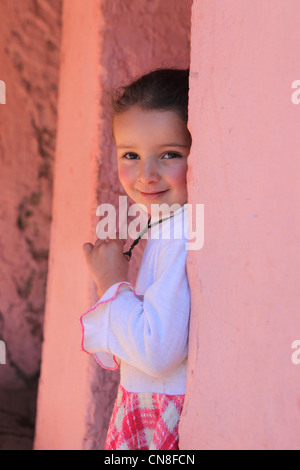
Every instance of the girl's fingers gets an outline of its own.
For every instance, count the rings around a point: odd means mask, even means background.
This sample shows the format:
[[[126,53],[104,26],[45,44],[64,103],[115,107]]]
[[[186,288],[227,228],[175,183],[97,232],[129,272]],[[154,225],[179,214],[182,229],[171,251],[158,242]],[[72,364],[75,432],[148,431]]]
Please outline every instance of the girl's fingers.
[[[88,255],[90,254],[93,249],[105,243],[106,244],[107,244],[114,239],[110,240],[107,236],[106,239],[99,239],[99,238],[96,240],[94,246],[92,243],[88,242],[83,244],[82,246],[85,254]],[[119,241],[123,242],[123,245],[125,241],[118,238],[119,232],[117,232],[117,235],[116,240]]]
[[[94,247],[95,245],[95,247],[100,245],[105,241],[103,239],[99,239],[99,237],[96,241]]]
[[[83,246],[84,253],[87,255],[91,252],[93,248],[93,244],[88,242],[86,243],[84,243]]]
[[[120,241],[121,241],[122,245],[124,246],[126,242],[126,240],[122,238],[123,239],[119,238],[119,231],[117,231],[116,234],[116,239]]]

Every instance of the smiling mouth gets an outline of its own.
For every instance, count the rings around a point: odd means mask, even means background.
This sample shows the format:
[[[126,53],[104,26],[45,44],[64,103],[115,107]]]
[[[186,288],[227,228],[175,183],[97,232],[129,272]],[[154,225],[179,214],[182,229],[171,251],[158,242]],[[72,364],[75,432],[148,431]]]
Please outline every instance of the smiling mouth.
[[[145,193],[141,191],[139,191],[142,196],[148,199],[153,199],[159,197],[168,191],[169,190],[166,190],[162,191],[153,193],[155,192],[148,193],[150,192]]]
[[[162,190],[164,191],[152,192],[147,192],[139,191],[143,194],[158,194],[166,191],[168,190]]]
[[[152,195],[156,195],[161,194],[166,192],[168,190],[162,190],[164,191],[154,192],[145,192],[141,191],[139,192],[143,195],[147,195],[145,196],[150,195],[148,196]]]

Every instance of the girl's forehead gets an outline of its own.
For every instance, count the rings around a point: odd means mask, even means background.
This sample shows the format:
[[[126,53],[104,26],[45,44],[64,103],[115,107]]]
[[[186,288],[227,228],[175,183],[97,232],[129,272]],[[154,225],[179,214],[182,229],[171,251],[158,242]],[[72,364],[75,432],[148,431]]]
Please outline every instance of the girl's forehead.
[[[122,144],[125,144],[124,139],[130,144],[129,140],[133,137],[138,138],[144,138],[146,133],[150,139],[155,136],[156,139],[165,139],[166,137],[186,140],[189,134],[186,126],[177,112],[173,110],[156,109],[152,110],[143,109],[137,106],[132,106],[130,109],[114,116],[113,123],[113,130],[116,141],[122,140]]]
[[[119,113],[114,116],[114,121],[140,120],[141,119],[147,121],[155,120],[157,118],[165,120],[180,120],[179,113],[174,110],[158,109],[149,109],[143,108],[138,105],[133,105],[127,110]]]

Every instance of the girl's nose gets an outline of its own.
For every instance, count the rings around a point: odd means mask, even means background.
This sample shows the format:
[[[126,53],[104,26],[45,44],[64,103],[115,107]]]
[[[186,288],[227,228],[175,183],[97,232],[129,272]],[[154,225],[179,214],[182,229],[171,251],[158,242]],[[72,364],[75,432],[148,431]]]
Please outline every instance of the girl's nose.
[[[144,183],[151,184],[149,183],[155,182],[160,180],[160,176],[159,171],[155,162],[151,162],[149,161],[141,164],[139,170],[138,180]]]

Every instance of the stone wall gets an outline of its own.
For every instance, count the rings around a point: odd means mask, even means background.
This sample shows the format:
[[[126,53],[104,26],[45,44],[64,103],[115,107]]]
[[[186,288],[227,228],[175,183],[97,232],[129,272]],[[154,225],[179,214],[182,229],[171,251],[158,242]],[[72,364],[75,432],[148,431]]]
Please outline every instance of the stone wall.
[[[5,341],[7,352],[6,365],[0,365],[0,448],[31,448],[34,429],[37,384],[39,379],[41,362],[41,348],[43,343],[42,376],[40,383],[35,448],[102,448],[119,376],[103,370],[90,358],[80,351],[79,316],[95,299],[95,289],[86,269],[80,245],[90,236],[95,237],[96,218],[95,209],[100,202],[116,203],[123,193],[118,181],[114,151],[110,137],[107,108],[110,89],[157,67],[185,67],[189,65],[191,0],[64,0],[0,0],[0,79],[6,83],[6,104],[0,107],[0,339]],[[144,245],[142,241],[135,252],[135,260],[131,265],[130,277],[134,280]],[[58,87],[60,95],[60,112],[57,111]],[[58,322],[62,331],[57,334]],[[61,44],[62,25],[64,32]]]
[[[292,102],[292,84],[299,79],[300,1],[245,0],[238,2],[223,0],[198,0],[192,5],[190,105],[189,124],[193,138],[193,147],[189,156],[188,186],[190,204],[203,203],[205,215],[204,246],[200,251],[189,252],[187,265],[192,295],[187,394],[180,426],[181,449],[274,450],[300,449],[300,366],[292,362],[292,344],[300,337],[299,293],[300,261],[299,238],[300,230],[299,189],[300,107]]]
[[[132,80],[137,76],[159,67],[180,67],[185,68],[189,66],[190,40],[191,0],[132,0],[128,2],[121,0],[101,0],[101,10],[103,21],[100,32],[102,40],[102,49],[100,57],[100,77],[101,89],[99,135],[99,184],[97,192],[97,201],[113,203],[118,209],[118,196],[126,194],[118,182],[116,153],[110,138],[110,122],[107,111],[109,107],[109,93],[112,88],[119,86]],[[116,394],[116,390],[119,379],[118,374],[107,371],[98,371],[99,367],[94,360],[91,366],[95,369],[93,389],[95,408],[88,418],[87,424],[89,449],[103,448],[109,419]],[[135,249],[135,253],[131,260],[129,274],[130,280],[134,283],[137,271],[145,245],[146,240],[142,240]],[[132,240],[129,241],[124,249],[128,249]]]
[[[1,390],[0,411],[0,448],[32,447],[36,391],[40,368],[45,298],[48,264],[49,236],[51,221],[53,174],[57,117],[56,112],[60,54],[61,12],[62,0],[0,0],[0,79],[6,83],[6,104],[0,106],[0,337],[6,344],[6,365],[0,365],[0,386]]]
[[[39,389],[35,449],[103,449],[109,420],[119,378],[117,373],[103,370],[95,361],[80,350],[81,336],[78,317],[98,300],[95,285],[88,273],[81,245],[87,241],[95,242],[96,236],[96,208],[101,203],[114,203],[118,208],[118,196],[124,194],[118,181],[116,157],[110,134],[109,94],[111,89],[155,68],[162,67],[185,67],[189,66],[191,1],[181,0],[84,0],[64,0],[63,12],[62,59],[60,73],[59,123],[56,156],[55,183],[53,205],[47,295],[45,338],[43,349],[42,371]],[[137,248],[130,265],[130,279],[134,281],[143,246],[142,242]]]

